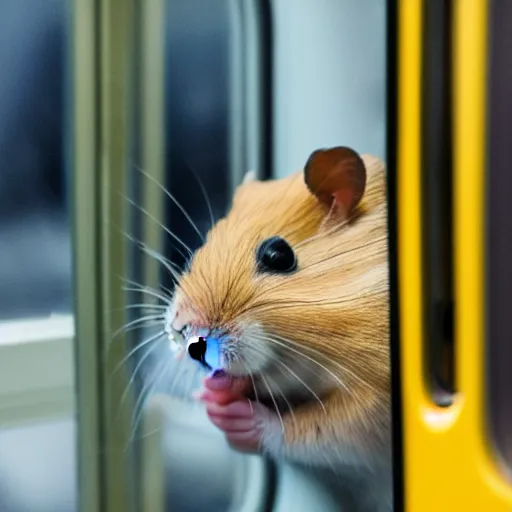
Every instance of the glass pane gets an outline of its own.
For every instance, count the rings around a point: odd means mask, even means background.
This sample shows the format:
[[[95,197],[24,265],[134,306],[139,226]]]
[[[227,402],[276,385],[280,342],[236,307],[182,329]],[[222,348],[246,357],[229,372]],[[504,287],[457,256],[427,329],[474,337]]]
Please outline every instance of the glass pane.
[[[67,60],[69,3],[65,0],[5,0],[0,3],[0,351],[2,382],[0,393],[0,510],[7,512],[71,512],[76,509],[75,430],[73,403],[73,369],[72,350],[73,324],[71,316],[71,256],[67,180],[65,127],[67,118],[68,66]]]
[[[301,167],[316,148],[344,145],[383,159],[385,155],[385,4],[372,2],[268,2],[217,0],[156,0],[128,3],[105,0],[90,21],[99,20],[103,40],[98,43],[103,66],[90,66],[99,76],[98,120],[104,132],[98,143],[99,169],[88,191],[104,207],[99,233],[89,239],[109,261],[97,262],[103,311],[93,311],[99,302],[89,299],[90,308],[79,309],[80,333],[88,323],[96,343],[86,336],[79,338],[80,354],[96,354],[87,362],[81,359],[83,383],[92,376],[81,391],[82,412],[90,415],[82,421],[82,455],[97,459],[83,466],[91,478],[82,489],[99,489],[110,509],[123,499],[132,510],[228,511],[340,510],[340,491],[360,485],[331,472],[330,458],[312,471],[298,450],[299,465],[279,456],[274,459],[235,451],[192,394],[207,373],[186,349],[181,360],[173,356],[176,344],[169,341],[176,281],[183,283],[189,268],[214,303],[225,291],[225,302],[203,327],[218,328],[227,303],[243,293],[234,277],[227,293],[221,278],[226,268],[244,271],[250,287],[255,278],[250,264],[263,235],[278,235],[285,213],[263,194],[260,213],[251,194],[241,201],[252,209],[208,258],[214,269],[206,269],[200,278],[194,265],[211,225],[229,212],[234,192],[247,171],[254,170],[258,177],[285,178]],[[334,374],[324,362],[280,360],[291,374],[277,399],[264,385],[275,378],[278,369],[265,373],[271,362],[245,375],[249,389],[240,401],[246,409],[265,411],[278,423],[280,415],[287,425],[305,409],[324,399],[324,386]],[[117,322],[109,309],[126,288],[126,333],[104,341],[102,332]],[[377,338],[378,348],[366,347],[386,368],[388,339],[385,324],[377,332],[369,320],[363,320],[363,328]],[[387,268],[385,235],[380,237],[380,267]],[[311,300],[312,290],[293,293],[289,300]],[[109,223],[113,218],[125,232],[125,246]],[[382,191],[380,231],[385,231],[385,195]],[[284,336],[265,319],[269,336]],[[290,234],[292,246],[309,237]],[[321,330],[322,325],[313,319],[307,329]],[[129,91],[131,95],[126,106],[118,99]],[[247,230],[247,240],[230,243]],[[85,441],[90,435],[96,444],[93,451]],[[346,495],[341,506],[353,511]],[[258,213],[266,214],[268,222],[262,225]],[[250,390],[251,378],[257,379],[256,390]],[[119,192],[128,196],[120,207]],[[378,317],[386,324],[385,307]],[[101,482],[98,477],[100,466],[105,475]],[[389,377],[382,370],[380,384]],[[290,314],[290,326],[298,319]],[[380,289],[382,302],[387,290]],[[193,333],[184,331],[189,342]]]
[[[0,118],[0,319],[48,315],[54,313],[69,312],[71,275],[70,236],[66,203],[67,188],[64,161],[65,87],[65,64],[67,2],[63,0],[40,1],[36,0],[4,0],[0,9]]]
[[[244,142],[243,109],[247,108],[243,77],[247,65],[243,60],[244,35],[241,31],[245,10],[240,2],[196,0],[179,2],[164,1],[163,53],[162,58],[164,89],[156,91],[154,81],[155,73],[159,73],[155,52],[146,53],[156,35],[152,24],[152,37],[140,36],[143,75],[136,73],[136,89],[141,96],[136,96],[134,102],[139,105],[138,122],[134,130],[139,144],[133,151],[134,165],[129,169],[131,185],[130,216],[132,220],[130,238],[140,240],[164,256],[175,268],[183,268],[210,228],[213,219],[222,218],[229,205],[234,185],[240,181],[245,169],[236,166],[254,165],[260,151],[252,160]],[[153,318],[163,311],[153,307],[152,295],[132,292],[131,303],[148,303],[146,312],[134,307],[127,320],[137,321],[145,312],[150,317],[128,340],[134,348],[141,347],[131,359],[131,369],[137,391],[132,416],[132,436],[144,460],[152,437],[146,437],[151,430],[143,421],[142,407],[146,413],[153,403],[161,404],[155,411],[160,427],[158,435],[163,446],[162,461],[163,481],[161,507],[165,510],[193,511],[206,509],[214,511],[239,510],[248,478],[253,479],[253,506],[266,499],[267,476],[261,461],[246,457],[230,449],[223,436],[208,420],[203,408],[190,398],[191,390],[200,387],[201,371],[173,362],[166,337],[143,345],[162,330],[161,320]],[[131,278],[161,295],[167,295],[174,286],[173,275],[161,264],[155,273],[151,265],[152,257],[135,243],[131,245],[133,266]],[[156,138],[146,136],[159,122],[163,123],[165,156],[159,160]],[[158,111],[154,106],[159,100],[165,105],[165,116],[148,117],[147,110]],[[150,458],[151,469],[142,465],[142,482],[157,462]],[[143,15],[150,16],[155,12],[146,4]],[[234,125],[241,127],[239,132],[233,129]],[[142,486],[143,501],[146,492]],[[198,490],[197,481],[203,482]],[[155,219],[166,228],[158,226]]]

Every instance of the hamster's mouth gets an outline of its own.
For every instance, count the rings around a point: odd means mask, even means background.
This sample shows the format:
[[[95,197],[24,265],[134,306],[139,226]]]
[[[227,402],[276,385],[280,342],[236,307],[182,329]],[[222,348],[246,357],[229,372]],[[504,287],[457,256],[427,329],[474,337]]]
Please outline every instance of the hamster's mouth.
[[[207,354],[208,344],[211,339],[210,332],[204,332],[205,336],[196,336],[203,333],[195,330],[194,336],[190,336],[190,330],[175,335],[174,342],[180,345],[182,353],[199,363],[209,378],[215,380],[229,380],[229,387],[234,393],[272,408],[277,407],[283,415],[290,407],[313,401],[313,397],[293,393],[287,393],[285,398],[281,399],[282,392],[277,389],[270,391],[268,387],[268,379],[264,376],[271,367],[266,367],[253,372],[241,371],[241,368],[231,368],[229,357],[223,357],[223,350],[219,347],[211,353]]]
[[[247,328],[241,329],[210,329],[212,328],[186,325],[179,331],[168,325],[168,338],[173,352],[183,353],[188,357],[198,363],[210,375],[215,372],[224,372],[233,378],[249,378],[255,375],[268,364],[269,356],[261,351],[250,351],[253,345],[252,340]]]

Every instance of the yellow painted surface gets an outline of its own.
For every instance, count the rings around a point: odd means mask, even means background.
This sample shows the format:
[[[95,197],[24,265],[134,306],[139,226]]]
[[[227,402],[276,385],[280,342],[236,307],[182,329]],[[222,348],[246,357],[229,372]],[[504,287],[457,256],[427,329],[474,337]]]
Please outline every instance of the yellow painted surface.
[[[399,277],[403,397],[404,404],[405,498],[407,512],[429,512],[465,510],[488,512],[512,512],[512,486],[505,482],[492,456],[485,425],[484,294],[484,199],[485,115],[487,4],[486,0],[454,0],[454,7],[454,119],[455,259],[457,395],[452,406],[440,409],[430,399],[423,376],[422,347],[421,228],[420,178],[421,141],[421,46],[422,0],[402,0],[400,4],[399,33],[399,148],[398,159]]]

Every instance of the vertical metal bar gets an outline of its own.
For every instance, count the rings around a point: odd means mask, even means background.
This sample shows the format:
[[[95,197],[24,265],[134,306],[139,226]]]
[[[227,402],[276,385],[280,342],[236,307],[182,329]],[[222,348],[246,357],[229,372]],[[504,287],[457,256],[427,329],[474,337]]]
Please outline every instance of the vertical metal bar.
[[[125,322],[125,297],[119,277],[126,274],[126,255],[125,240],[120,228],[124,223],[126,203],[121,195],[125,189],[130,120],[130,64],[133,21],[133,4],[131,0],[75,0],[75,48],[74,52],[75,146],[74,150],[75,174],[74,234],[77,338],[78,410],[80,495],[80,509],[84,512],[108,511],[110,512],[136,510],[135,468],[132,458],[131,428],[126,414],[119,414],[122,396],[127,386],[127,378],[123,372],[114,370],[126,351],[122,338],[109,343],[113,332]]]
[[[387,183],[388,229],[389,284],[390,302],[390,345],[392,408],[392,449],[393,491],[393,509],[397,512],[403,511],[405,499],[404,488],[404,477],[403,400],[401,366],[402,353],[400,347],[400,301],[398,273],[399,269],[398,250],[398,178],[397,174],[398,138],[398,104],[399,60],[398,56],[399,46],[399,6],[400,0],[388,0],[386,18],[386,143]]]
[[[100,314],[97,304],[100,295],[98,277],[100,269],[98,254],[98,213],[99,209],[98,186],[98,148],[97,133],[99,113],[97,86],[97,29],[97,3],[89,0],[76,0],[74,6],[74,52],[73,56],[74,122],[74,134],[73,155],[74,163],[73,186],[74,200],[73,204],[74,270],[75,279],[76,351],[77,398],[78,418],[78,448],[79,508],[81,512],[95,512],[100,510],[102,470],[99,454],[101,450],[101,404],[99,400],[100,382],[99,340],[100,336]]]
[[[228,196],[231,197],[236,187],[249,169],[247,168],[246,133],[246,125],[244,103],[246,77],[244,65],[244,47],[245,19],[243,11],[244,5],[237,0],[230,0],[229,5],[230,22],[229,59],[230,80],[229,95],[230,99],[229,116],[230,121],[229,146],[230,150],[229,171],[229,189]]]
[[[127,259],[126,240],[118,226],[124,226],[127,203],[121,194],[125,192],[130,144],[130,128],[132,121],[131,69],[133,49],[134,7],[133,0],[100,0],[100,53],[101,57],[100,84],[100,99],[101,113],[100,124],[101,144],[100,148],[101,198],[101,243],[102,333],[101,353],[106,355],[102,376],[103,412],[103,427],[105,486],[105,509],[110,512],[137,510],[137,498],[136,471],[131,434],[132,429],[127,415],[118,414],[124,392],[128,384],[125,373],[117,370],[118,362],[125,357],[125,344],[120,339],[109,345],[110,336],[124,324],[126,299],[119,277],[127,275]]]
[[[139,1],[140,11],[140,70],[139,79],[141,118],[141,167],[151,178],[142,175],[141,179],[143,194],[142,205],[154,219],[162,223],[164,216],[164,207],[165,195],[157,184],[165,185],[165,125],[164,121],[165,109],[165,69],[164,65],[165,49],[165,5],[164,0],[146,0]],[[163,231],[156,221],[145,215],[143,227],[144,242],[154,250],[163,254]],[[160,279],[158,262],[151,258],[145,258],[144,284],[158,289]]]
[[[262,103],[262,89],[264,85],[262,81],[262,47],[261,40],[262,36],[261,15],[259,2],[252,0],[244,0],[240,4],[243,23],[244,53],[245,94],[244,109],[244,115],[245,121],[244,126],[246,153],[246,168],[243,172],[254,171],[259,178],[263,176],[262,162],[262,122],[265,114]]]
[[[230,42],[230,147],[230,185],[232,190],[238,185],[247,171],[254,171],[259,179],[271,177],[271,158],[272,134],[269,124],[272,120],[271,109],[272,66],[269,47],[271,30],[270,7],[267,1],[243,0],[230,2],[231,29]]]
[[[139,48],[138,82],[140,113],[140,162],[143,173],[139,176],[142,190],[142,205],[152,218],[144,215],[142,235],[144,243],[162,255],[164,251],[163,229],[157,222],[164,223],[166,196],[161,187],[165,185],[165,29],[165,16],[166,12],[164,0],[139,0],[137,4],[140,17],[139,27],[140,35],[138,42]],[[165,505],[165,463],[162,452],[164,424],[162,406],[156,397],[151,397],[143,413],[141,422],[140,455],[141,510],[145,512],[163,512]],[[158,290],[162,279],[160,265],[152,258],[144,257],[143,281],[146,285]],[[143,300],[149,302],[147,296]]]
[[[230,7],[232,30],[230,45],[231,101],[230,145],[231,149],[231,187],[236,187],[247,171],[254,171],[259,179],[271,176],[270,164],[271,133],[268,122],[271,118],[271,65],[269,37],[271,33],[270,7],[266,1],[242,0],[230,2]]]
[[[252,4],[256,13],[255,21],[257,28],[259,50],[258,55],[258,80],[259,86],[258,95],[259,99],[257,107],[259,114],[259,136],[253,143],[260,153],[259,166],[258,170],[260,178],[264,179],[274,176],[274,156],[273,152],[274,144],[274,42],[273,13],[271,0],[253,0]]]

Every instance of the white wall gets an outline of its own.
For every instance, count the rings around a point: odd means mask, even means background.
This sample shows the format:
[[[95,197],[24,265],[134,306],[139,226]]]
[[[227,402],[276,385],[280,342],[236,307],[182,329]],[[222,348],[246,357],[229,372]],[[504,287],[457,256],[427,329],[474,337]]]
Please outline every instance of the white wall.
[[[386,28],[386,3],[381,0],[273,0],[273,6],[275,51],[274,55],[275,147],[274,165],[278,176],[283,176],[302,168],[309,154],[317,148],[335,145],[347,145],[362,153],[369,152],[385,158],[385,102],[386,68],[385,56]]]

